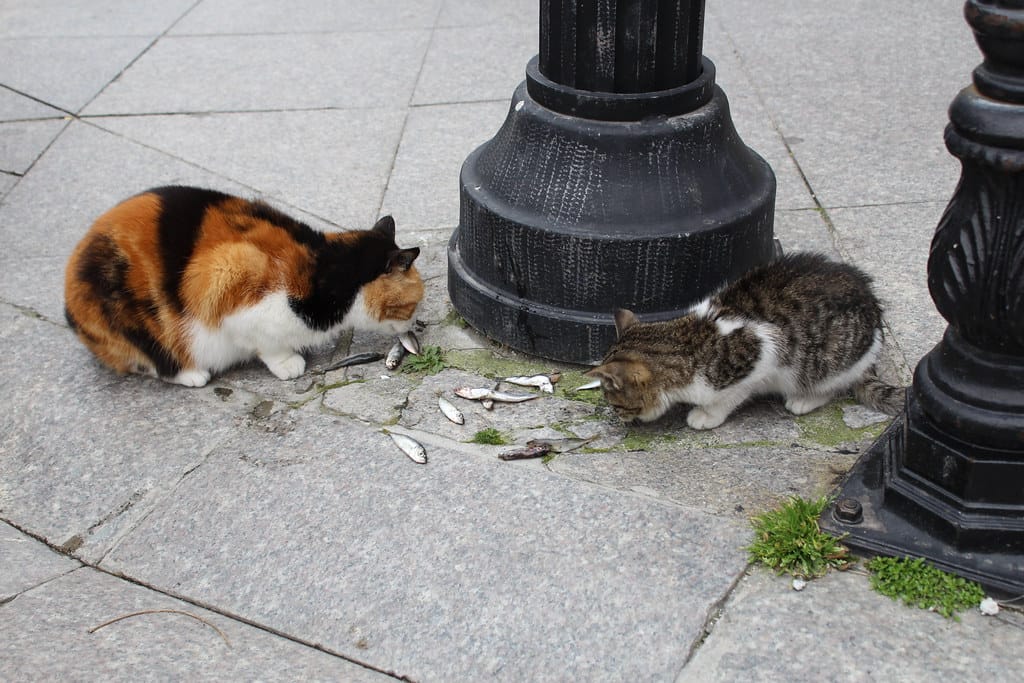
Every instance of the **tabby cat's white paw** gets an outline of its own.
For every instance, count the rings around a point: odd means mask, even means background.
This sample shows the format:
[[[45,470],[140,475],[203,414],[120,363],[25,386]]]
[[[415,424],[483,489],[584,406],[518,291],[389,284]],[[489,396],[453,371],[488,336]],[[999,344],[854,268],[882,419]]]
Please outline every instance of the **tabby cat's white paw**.
[[[292,354],[292,355],[281,357],[264,357],[263,361],[271,372],[280,379],[285,380],[297,378],[303,374],[305,370],[305,359],[299,354]]]
[[[197,369],[187,369],[179,372],[175,377],[167,379],[169,382],[189,387],[204,387],[209,381],[211,376],[208,371]]]
[[[727,415],[720,415],[716,413],[707,411],[705,408],[699,406],[691,409],[687,416],[687,423],[691,428],[699,430],[704,430],[716,428],[724,422]]]
[[[826,404],[830,399],[827,397],[801,397],[791,398],[786,401],[785,406],[788,411],[796,415],[804,415]]]

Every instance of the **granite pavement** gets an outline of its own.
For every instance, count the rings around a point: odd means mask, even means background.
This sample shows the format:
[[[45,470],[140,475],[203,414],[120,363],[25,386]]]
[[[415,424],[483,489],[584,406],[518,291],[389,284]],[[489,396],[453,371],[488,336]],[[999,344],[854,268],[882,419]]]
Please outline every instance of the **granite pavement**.
[[[498,130],[538,43],[537,0],[88,0],[0,0],[0,452],[0,679],[449,681],[1024,680],[1024,615],[1009,608],[993,619],[971,610],[959,622],[900,605],[871,591],[862,573],[832,574],[794,592],[788,579],[748,565],[749,518],[793,496],[827,494],[887,423],[845,400],[797,419],[771,399],[753,402],[712,433],[688,430],[680,412],[643,428],[622,425],[596,395],[574,391],[586,370],[512,352],[466,328],[447,300],[445,248],[459,219],[458,172],[464,157]],[[942,146],[947,106],[981,58],[956,0],[826,3],[803,0],[719,0],[707,3],[704,43],[742,139],[772,165],[778,181],[775,231],[785,250],[821,250],[867,269],[886,305],[885,376],[903,383],[945,329],[927,294],[925,267],[930,237],[958,179],[959,165]],[[329,370],[331,362],[351,353],[386,350],[393,340],[359,332],[311,354],[305,376],[282,382],[254,364],[227,372],[200,390],[117,376],[99,365],[69,331],[62,315],[63,269],[71,250],[94,218],[126,195],[169,183],[202,185],[263,199],[322,230],[368,228],[383,213],[395,215],[400,245],[419,246],[428,295],[418,313],[420,341],[445,350],[446,366],[437,373],[389,371],[380,363]],[[467,424],[456,427],[436,411],[436,398],[459,386],[554,369],[564,374],[553,395],[492,410],[461,401]],[[495,456],[507,447],[472,442],[487,429],[516,446],[536,437],[593,437],[587,448],[543,460],[504,462]],[[430,462],[417,466],[396,449],[387,432],[409,434],[427,446]]]

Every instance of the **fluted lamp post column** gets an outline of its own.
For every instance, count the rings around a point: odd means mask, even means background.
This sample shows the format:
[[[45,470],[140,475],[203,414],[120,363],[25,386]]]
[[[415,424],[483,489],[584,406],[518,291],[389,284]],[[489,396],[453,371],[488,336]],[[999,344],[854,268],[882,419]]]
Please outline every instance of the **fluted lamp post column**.
[[[847,544],[870,553],[924,557],[943,568],[977,580],[988,587],[1015,594],[1024,593],[1024,0],[967,0],[964,11],[985,61],[973,71],[973,84],[962,90],[951,104],[945,138],[948,150],[962,162],[961,180],[934,234],[928,263],[927,284],[938,311],[949,323],[942,340],[917,366],[905,410],[855,466],[842,488],[835,508],[824,515],[822,525],[835,533],[848,533]]]
[[[527,65],[525,82],[515,90],[506,120],[497,135],[468,156],[460,173],[460,222],[449,243],[449,294],[455,308],[472,326],[509,347],[556,360],[587,363],[599,361],[615,337],[612,310],[628,307],[647,319],[675,318],[717,286],[772,258],[775,179],[769,165],[744,145],[733,127],[724,93],[715,84],[714,65],[702,55],[704,0],[540,0],[540,53]]]

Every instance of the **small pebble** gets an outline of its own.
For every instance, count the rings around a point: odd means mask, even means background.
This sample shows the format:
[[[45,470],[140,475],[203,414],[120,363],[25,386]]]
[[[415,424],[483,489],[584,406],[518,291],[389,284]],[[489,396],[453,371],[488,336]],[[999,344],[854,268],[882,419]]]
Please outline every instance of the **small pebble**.
[[[806,586],[806,580],[799,578],[794,578],[792,582],[792,586],[793,590],[798,591],[802,591]]]
[[[999,604],[992,597],[986,597],[980,602],[979,608],[982,614],[988,616],[994,616],[998,614],[1000,610]]]

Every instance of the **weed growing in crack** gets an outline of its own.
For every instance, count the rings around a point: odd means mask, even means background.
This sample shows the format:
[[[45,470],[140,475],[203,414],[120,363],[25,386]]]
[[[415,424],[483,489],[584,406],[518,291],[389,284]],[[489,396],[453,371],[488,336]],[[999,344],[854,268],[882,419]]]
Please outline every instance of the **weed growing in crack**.
[[[472,443],[488,445],[507,445],[509,442],[503,434],[494,428],[485,428],[474,435],[470,441]]]
[[[821,531],[817,520],[831,500],[827,495],[812,501],[793,496],[780,508],[751,518],[756,540],[747,548],[751,562],[764,564],[779,573],[788,573],[796,577],[809,578],[823,576],[830,568],[847,569],[852,562],[847,548],[840,543],[840,539]]]
[[[428,345],[423,347],[418,355],[411,355],[406,358],[402,366],[402,372],[409,373],[421,373],[431,375],[439,372],[448,366],[443,351],[439,346]]]

